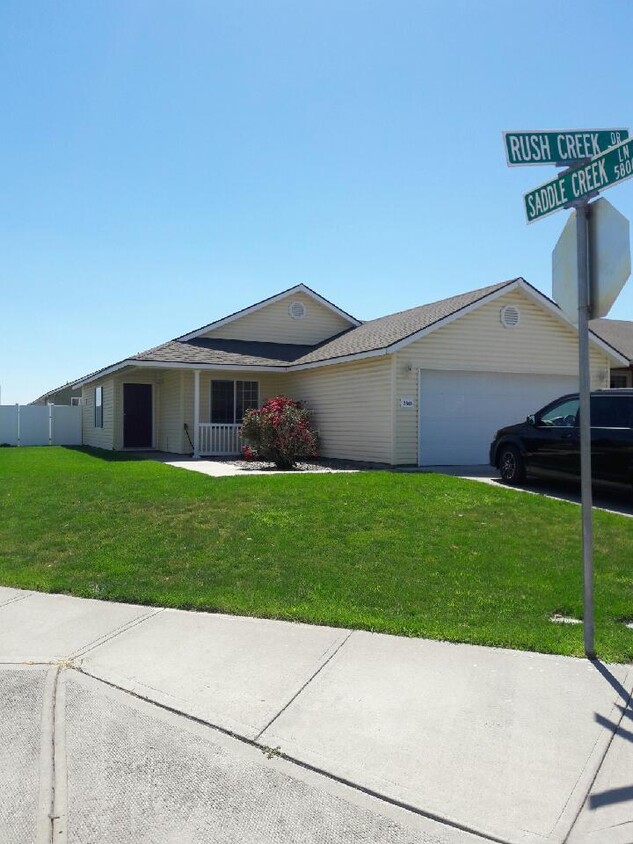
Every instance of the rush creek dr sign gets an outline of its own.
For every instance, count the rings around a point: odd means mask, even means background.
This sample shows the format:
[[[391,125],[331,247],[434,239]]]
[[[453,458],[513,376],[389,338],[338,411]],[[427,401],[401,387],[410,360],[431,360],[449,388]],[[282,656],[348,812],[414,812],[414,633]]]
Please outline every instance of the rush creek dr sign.
[[[563,174],[524,195],[525,209],[528,223],[541,219],[577,201],[608,188],[633,176],[633,139],[629,139],[592,158],[589,162]]]
[[[611,130],[587,130],[578,132],[562,131],[512,131],[503,132],[507,162],[509,166],[556,164],[570,166],[597,155],[629,138],[629,132],[625,129],[615,129]]]

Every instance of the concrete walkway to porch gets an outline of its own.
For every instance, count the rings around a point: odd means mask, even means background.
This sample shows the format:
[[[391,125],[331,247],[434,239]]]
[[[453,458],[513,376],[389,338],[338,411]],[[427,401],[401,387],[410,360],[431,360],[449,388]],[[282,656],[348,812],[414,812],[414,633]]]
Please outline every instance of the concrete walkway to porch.
[[[206,458],[195,459],[191,457],[180,456],[162,452],[152,452],[147,454],[147,458],[155,460],[174,467],[196,472],[215,477],[262,475],[281,474],[289,473],[272,468],[258,468],[261,464],[257,463],[253,464],[247,461]],[[295,472],[303,474],[314,474],[352,472],[359,472],[360,468],[341,468],[325,465],[310,464],[310,470],[303,470],[299,467]]]

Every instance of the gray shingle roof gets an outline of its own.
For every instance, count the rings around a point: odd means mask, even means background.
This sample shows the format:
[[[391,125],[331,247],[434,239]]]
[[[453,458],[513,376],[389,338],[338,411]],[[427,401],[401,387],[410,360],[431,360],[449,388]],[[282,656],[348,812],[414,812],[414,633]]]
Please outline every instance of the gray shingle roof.
[[[605,319],[590,320],[589,326],[591,330],[607,343],[626,357],[633,363],[633,322],[629,321]]]
[[[134,356],[129,360],[164,362],[176,362],[196,364],[208,364],[250,366],[272,366],[285,367],[313,349],[313,345],[294,345],[214,338],[196,338],[188,341],[173,340]]]
[[[389,349],[396,344],[484,299],[489,295],[513,284],[519,279],[511,279],[500,283],[365,322],[317,345],[302,345],[196,337],[189,340],[175,339],[95,371],[71,383],[80,385],[99,376],[136,363],[140,365],[144,362],[218,366],[258,366],[288,368],[300,365],[325,363],[350,356]]]
[[[263,366],[285,367],[295,365],[323,362],[351,355],[360,354],[387,348],[483,299],[487,295],[513,283],[515,279],[369,321],[348,330],[320,344],[312,346],[209,338],[197,338],[190,340],[173,340],[133,356],[130,360],[161,362],[171,362],[212,365]]]
[[[393,314],[366,322],[326,342],[296,361],[295,364],[313,363],[387,348],[446,318],[473,304],[494,292],[513,283],[517,279],[512,279],[501,283]]]

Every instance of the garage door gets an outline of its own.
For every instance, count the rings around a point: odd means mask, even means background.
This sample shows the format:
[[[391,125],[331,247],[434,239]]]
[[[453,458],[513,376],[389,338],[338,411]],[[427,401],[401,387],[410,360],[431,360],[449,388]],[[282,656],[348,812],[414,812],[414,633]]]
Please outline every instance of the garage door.
[[[420,465],[434,465],[487,464],[489,457],[488,449],[494,434],[498,428],[525,420],[526,416],[561,395],[578,390],[578,378],[574,376],[563,376],[477,372],[422,370],[420,374],[419,407],[420,430],[419,445]]]

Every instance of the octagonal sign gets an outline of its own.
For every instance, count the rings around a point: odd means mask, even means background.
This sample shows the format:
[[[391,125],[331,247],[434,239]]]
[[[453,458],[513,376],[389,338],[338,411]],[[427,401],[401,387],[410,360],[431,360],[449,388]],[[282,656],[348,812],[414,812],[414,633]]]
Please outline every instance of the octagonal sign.
[[[629,230],[629,221],[604,198],[600,198],[589,206],[592,213],[589,219],[591,300],[590,319],[606,316],[630,275],[631,269]],[[576,231],[577,214],[573,210],[552,254],[552,269],[553,297],[566,315],[576,325],[578,321],[577,259]]]

